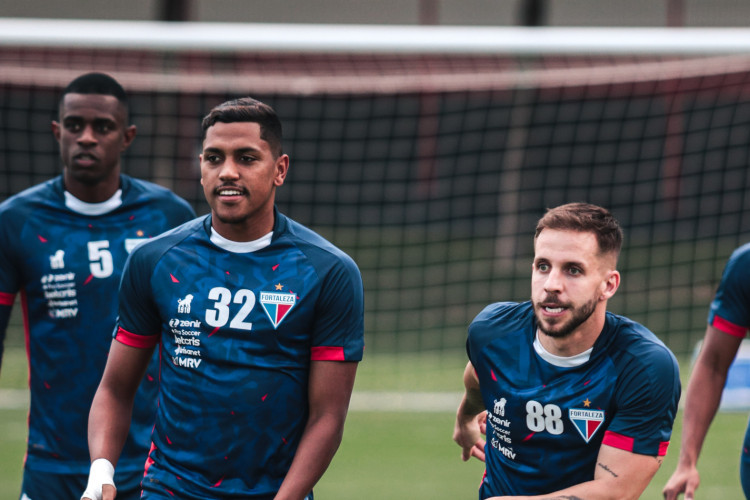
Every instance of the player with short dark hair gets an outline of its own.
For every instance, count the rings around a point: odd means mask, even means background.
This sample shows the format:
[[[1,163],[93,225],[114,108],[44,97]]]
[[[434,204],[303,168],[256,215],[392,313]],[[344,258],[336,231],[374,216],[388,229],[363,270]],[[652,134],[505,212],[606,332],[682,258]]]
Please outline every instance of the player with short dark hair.
[[[746,244],[734,250],[726,265],[718,289],[710,306],[707,326],[701,349],[696,359],[687,387],[683,417],[681,445],[677,467],[663,489],[665,500],[675,500],[683,492],[686,499],[693,499],[700,482],[700,475],[697,466],[699,455],[708,430],[720,404],[729,369],[737,354],[750,326],[750,244]],[[740,455],[740,478],[745,497],[750,499],[750,424],[746,431]]]
[[[63,168],[62,175],[12,196],[0,205],[0,337],[4,338],[15,295],[20,292],[27,347],[31,397],[28,440],[21,497],[34,500],[78,499],[88,477],[89,461],[86,430],[89,408],[104,368],[117,312],[117,289],[126,257],[135,245],[195,217],[188,203],[162,187],[121,174],[121,156],[136,136],[136,127],[128,122],[127,96],[118,81],[103,73],[87,73],[73,80],[61,93],[58,121],[52,121],[52,131],[59,145]],[[138,498],[142,473],[150,442],[149,438],[154,419],[158,376],[153,365],[138,393],[132,424],[118,470],[122,499]]]
[[[83,498],[113,499],[111,472],[123,444],[136,383],[156,345],[161,357],[161,389],[152,446],[143,483],[143,499],[217,499],[254,498],[259,500],[312,499],[312,488],[327,468],[340,443],[357,366],[363,355],[363,288],[360,273],[352,259],[316,233],[283,215],[275,207],[275,192],[286,180],[290,158],[281,152],[281,127],[273,109],[249,97],[218,105],[204,120],[205,133],[200,161],[201,181],[211,212],[137,248],[128,260],[122,281],[118,327],[105,372],[93,403],[89,423],[89,444],[93,462],[89,486]]]
[[[554,498],[637,499],[655,474],[666,453],[680,393],[679,370],[674,356],[654,334],[638,323],[606,311],[607,302],[616,292],[621,281],[616,266],[622,242],[622,229],[609,211],[591,204],[573,203],[550,209],[539,221],[535,233],[530,302],[518,303],[505,302],[488,305],[470,324],[467,343],[469,362],[464,373],[465,393],[457,412],[453,439],[463,448],[462,459],[476,457],[486,462],[486,474],[479,489],[479,498]]]

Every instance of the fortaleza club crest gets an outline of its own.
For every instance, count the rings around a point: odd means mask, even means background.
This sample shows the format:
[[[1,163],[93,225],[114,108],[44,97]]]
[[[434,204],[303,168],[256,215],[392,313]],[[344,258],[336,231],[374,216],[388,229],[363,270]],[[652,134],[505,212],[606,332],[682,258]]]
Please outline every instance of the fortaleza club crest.
[[[605,412],[602,410],[580,409],[569,409],[569,418],[585,441],[588,443],[596,432],[604,422],[605,416]]]
[[[296,295],[293,293],[260,292],[260,301],[266,313],[274,327],[275,330],[296,303]]]

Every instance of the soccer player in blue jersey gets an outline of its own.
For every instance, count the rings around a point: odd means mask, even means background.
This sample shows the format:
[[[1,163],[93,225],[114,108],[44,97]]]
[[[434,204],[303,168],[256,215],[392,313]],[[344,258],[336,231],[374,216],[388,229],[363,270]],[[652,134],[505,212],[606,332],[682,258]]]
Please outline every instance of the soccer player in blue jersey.
[[[118,82],[106,74],[90,73],[76,78],[64,89],[59,104],[59,121],[52,122],[52,131],[59,144],[63,168],[62,175],[13,196],[0,205],[0,340],[4,338],[15,295],[20,294],[28,357],[31,398],[28,439],[21,498],[35,500],[78,499],[87,481],[90,464],[86,430],[90,406],[104,367],[116,319],[118,284],[128,254],[134,245],[196,217],[187,203],[166,189],[122,174],[120,157],[136,136],[136,127],[129,124],[127,96]],[[138,394],[133,423],[117,473],[123,499],[138,499],[156,405],[157,376],[155,362]]]
[[[94,499],[102,488],[104,500],[113,498],[111,471],[125,439],[135,387],[155,346],[161,357],[161,386],[156,420],[143,488],[143,499],[312,499],[312,489],[331,461],[340,443],[358,361],[363,357],[363,288],[360,273],[352,259],[316,233],[283,215],[275,207],[275,192],[286,180],[290,158],[282,152],[282,126],[273,108],[248,97],[218,105],[203,119],[204,141],[200,157],[201,183],[212,212],[138,247],[130,256],[122,279],[119,324],[102,381],[95,397],[89,421],[89,445],[93,461],[87,498]]]
[[[522,303],[497,303],[489,305],[470,324],[467,345],[469,360],[464,375],[465,393],[458,409],[453,438],[463,448],[462,459],[476,457],[486,462],[486,473],[479,490],[479,499],[535,498],[637,499],[658,469],[666,452],[680,394],[678,367],[674,356],[649,330],[635,322],[607,311],[607,302],[616,292],[621,281],[616,266],[622,242],[622,229],[609,211],[591,204],[573,203],[550,209],[539,221],[535,232],[530,301]]]
[[[663,489],[665,500],[675,500],[682,492],[687,500],[693,499],[700,482],[697,460],[710,425],[720,405],[722,394],[730,367],[750,326],[750,244],[745,244],[735,250],[726,264],[719,287],[710,306],[707,327],[701,349],[695,363],[687,388],[683,418],[681,445],[677,468]],[[750,424],[745,435],[740,458],[740,478],[745,497],[750,499]]]

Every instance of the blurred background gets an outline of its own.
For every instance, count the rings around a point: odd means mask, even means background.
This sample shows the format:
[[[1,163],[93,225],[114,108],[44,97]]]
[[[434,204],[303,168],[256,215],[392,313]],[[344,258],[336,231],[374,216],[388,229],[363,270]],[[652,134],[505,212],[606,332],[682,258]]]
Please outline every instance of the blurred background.
[[[413,25],[425,24],[485,26],[541,25],[550,26],[600,26],[605,27],[628,26],[660,27],[669,26],[733,26],[746,27],[750,16],[750,5],[742,0],[633,0],[626,2],[614,0],[312,0],[279,0],[272,2],[261,0],[132,0],[125,2],[114,0],[73,0],[62,2],[51,0],[28,0],[24,2],[7,2],[1,8],[0,17],[80,19],[163,20],[209,22],[286,23],[331,23]]]
[[[125,156],[124,172],[165,185],[191,202],[199,215],[208,212],[199,183],[200,118],[213,106],[229,98],[250,95],[274,105],[285,126],[285,149],[292,159],[288,181],[276,196],[280,210],[324,235],[358,261],[366,289],[366,353],[358,377],[344,445],[319,488],[320,498],[352,498],[358,490],[373,491],[373,498],[410,498],[419,493],[438,498],[474,498],[482,464],[462,464],[451,437],[453,415],[460,396],[466,326],[488,302],[528,299],[533,230],[544,209],[575,200],[607,206],[624,225],[626,239],[619,266],[624,280],[609,309],[647,325],[679,356],[686,381],[694,348],[702,337],[709,305],[730,252],[750,239],[750,29],[750,2],[735,0],[605,0],[419,0],[343,1],[157,0],[56,2],[33,0],[0,7],[0,200],[60,173],[59,154],[48,123],[55,118],[60,89],[79,73],[95,70],[113,74],[131,95],[131,119],[139,135]],[[17,498],[25,437],[26,375],[23,330],[17,306],[7,338],[0,382],[0,466],[0,500]],[[739,498],[736,463],[746,416],[741,412],[720,415],[722,435],[707,441],[718,450],[715,470],[703,475],[704,498]],[[680,443],[675,437],[665,466],[644,498],[655,498],[672,469]],[[726,459],[728,447],[738,452]]]

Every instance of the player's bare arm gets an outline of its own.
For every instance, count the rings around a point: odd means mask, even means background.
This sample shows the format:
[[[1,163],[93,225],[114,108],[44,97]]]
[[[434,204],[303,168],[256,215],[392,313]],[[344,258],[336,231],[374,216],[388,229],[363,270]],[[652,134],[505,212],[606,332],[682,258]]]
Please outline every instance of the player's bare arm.
[[[700,476],[697,467],[697,462],[702,446],[710,425],[718,409],[728,370],[739,348],[742,339],[727,334],[712,326],[708,326],[705,335],[703,345],[695,364],[686,393],[680,452],[677,467],[663,489],[664,500],[676,500],[680,494],[684,493],[687,500],[692,499],[700,483]]]
[[[309,417],[301,441],[289,470],[274,500],[290,500],[304,498],[322,476],[330,463],[342,440],[344,426],[354,382],[357,366],[357,362],[313,361],[310,367],[309,394]]]
[[[462,458],[465,462],[473,456],[482,461],[485,460],[484,446],[486,441],[482,438],[484,422],[486,418],[486,414],[481,395],[479,383],[473,366],[470,361],[466,366],[463,379],[465,388],[465,392],[457,411],[456,420],[454,428],[453,439],[462,449]]]
[[[140,382],[143,377],[152,354],[153,349],[142,349],[128,346],[113,339],[105,369],[99,386],[93,400],[89,418],[88,436],[89,450],[92,462],[103,458],[116,467],[119,456],[127,438],[135,395]],[[111,500],[115,498],[115,487],[108,484],[91,485],[91,477],[89,486],[102,489],[102,500]]]
[[[633,453],[606,445],[602,445],[599,452],[596,469],[593,480],[573,486],[557,492],[535,496],[513,496],[493,497],[487,500],[543,500],[577,498],[588,500],[637,500],[643,492],[657,471],[662,462],[658,457]]]

